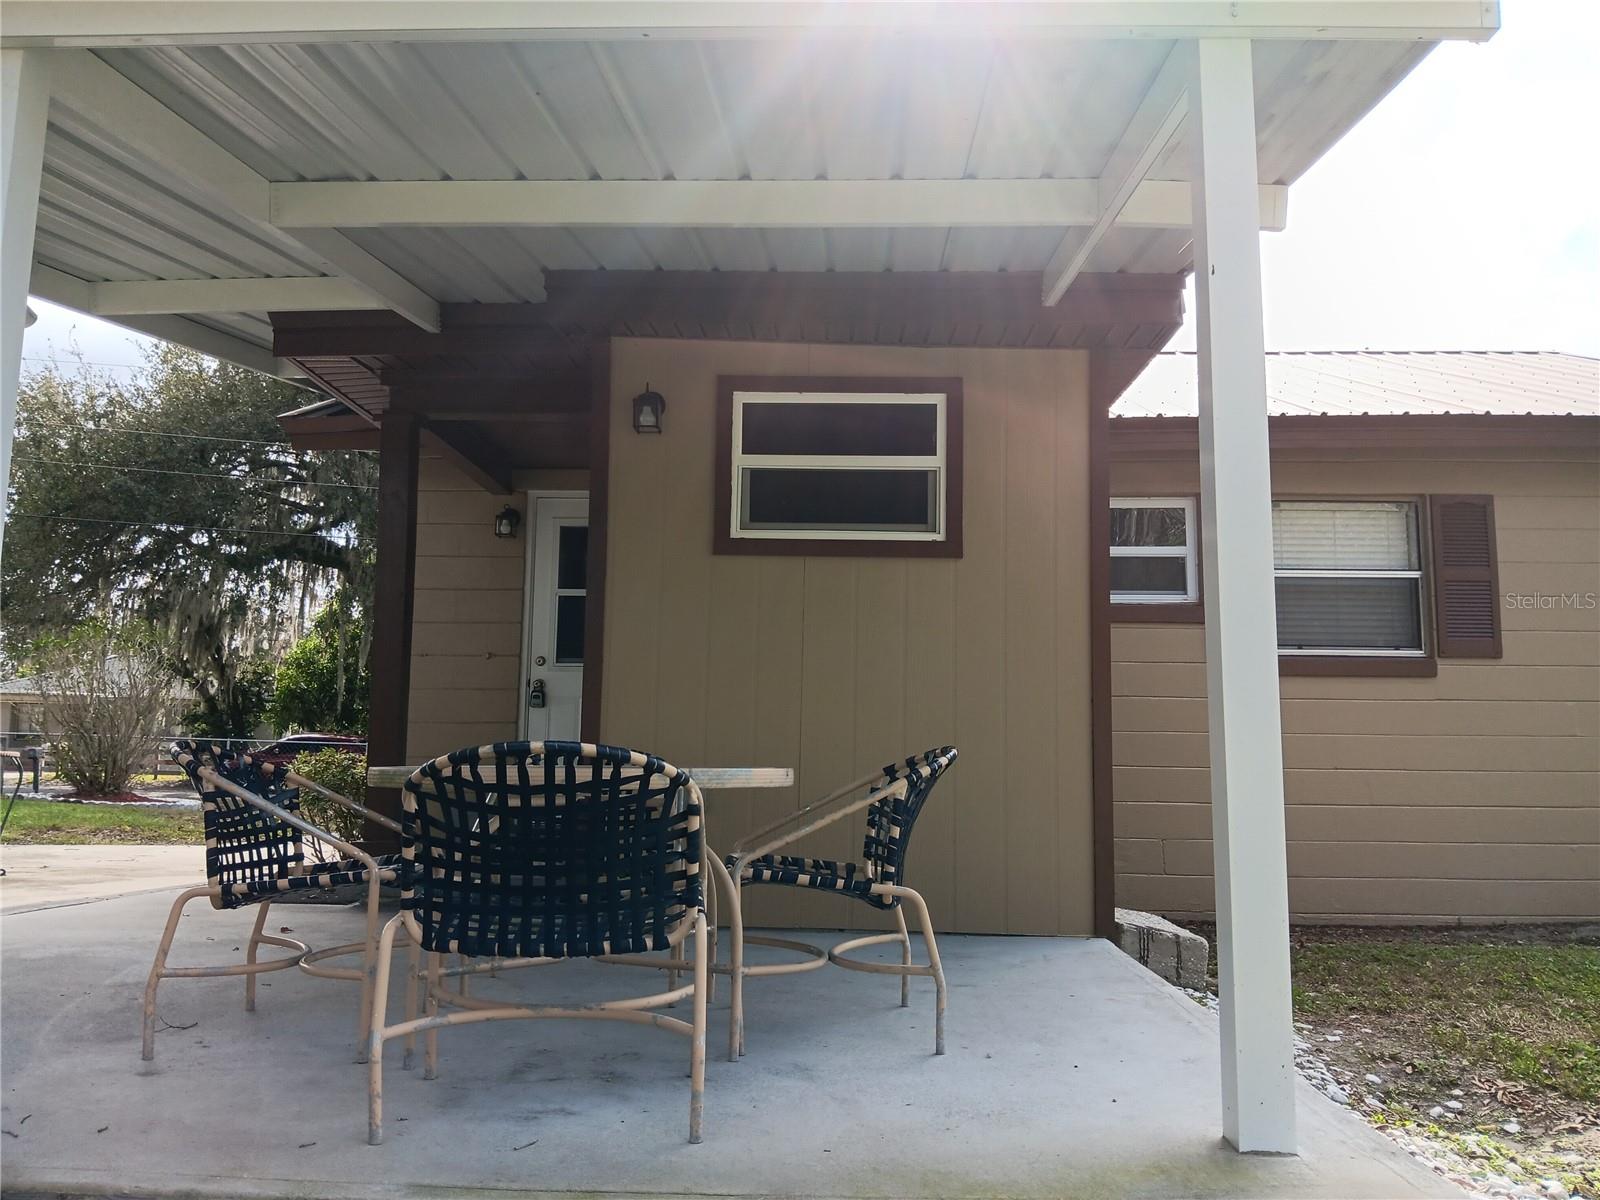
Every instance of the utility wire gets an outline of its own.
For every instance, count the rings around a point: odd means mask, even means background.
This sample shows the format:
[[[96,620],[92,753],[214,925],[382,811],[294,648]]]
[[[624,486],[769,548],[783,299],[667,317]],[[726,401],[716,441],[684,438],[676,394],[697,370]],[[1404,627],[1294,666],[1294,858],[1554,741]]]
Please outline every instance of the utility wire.
[[[171,530],[175,528],[181,532],[209,532],[321,538],[346,547],[352,547],[361,544],[346,536],[330,532],[294,531],[265,528],[221,527],[206,527],[185,525],[180,522],[145,522],[73,517],[57,514],[42,514],[13,512],[8,515],[8,520],[28,519],[42,521],[51,521]]]
[[[275,447],[294,453],[314,453],[310,451],[297,451],[289,442],[225,437],[214,435],[203,435],[117,426],[98,426],[24,419],[23,424],[49,428],[74,429],[92,432],[117,432],[161,437]],[[355,450],[354,453],[372,454],[377,452],[369,450]]]
[[[377,490],[375,485],[268,478],[212,473],[193,472],[125,465],[103,461],[95,462],[60,460],[33,455],[25,455],[32,461],[57,465],[95,469],[103,468],[144,473],[223,480],[241,483],[275,485],[294,487],[335,488],[366,490]]]
[[[67,364],[76,364],[90,366],[136,370],[144,369],[145,364],[120,363],[90,360],[74,359],[63,359],[59,357],[41,356],[29,356],[23,355],[21,360],[29,362],[47,363],[56,366]]]

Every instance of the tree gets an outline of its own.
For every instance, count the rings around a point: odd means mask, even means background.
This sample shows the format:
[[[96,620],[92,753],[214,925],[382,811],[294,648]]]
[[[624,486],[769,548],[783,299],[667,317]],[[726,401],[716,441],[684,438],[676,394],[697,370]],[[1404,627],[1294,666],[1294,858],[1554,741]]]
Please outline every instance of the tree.
[[[348,589],[341,588],[313,619],[311,630],[286,653],[278,665],[270,718],[276,730],[366,734],[368,712],[365,621],[358,615]]]
[[[260,664],[280,656],[305,629],[310,614],[343,583],[355,611],[364,613],[371,588],[376,465],[373,455],[349,452],[300,453],[285,444],[274,416],[304,403],[307,394],[278,380],[174,347],[162,347],[129,382],[83,369],[70,375],[53,369],[29,376],[21,389],[12,477],[13,493],[0,586],[0,601],[11,636],[37,636],[70,627],[101,611],[147,622],[160,631],[163,663],[196,693],[196,727],[215,736],[247,736],[261,717],[266,695]]]
[[[94,796],[121,794],[169,718],[172,710],[171,677],[154,652],[154,639],[148,630],[92,622],[41,643],[33,656],[37,666],[45,728],[61,731],[53,739],[53,756],[58,774],[82,792]]]

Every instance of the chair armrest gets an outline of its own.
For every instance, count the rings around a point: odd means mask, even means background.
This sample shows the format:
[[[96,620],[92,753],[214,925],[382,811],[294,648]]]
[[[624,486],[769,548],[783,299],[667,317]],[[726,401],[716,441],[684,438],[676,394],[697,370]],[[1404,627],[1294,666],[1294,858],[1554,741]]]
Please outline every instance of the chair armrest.
[[[368,820],[396,833],[402,832],[402,827],[400,823],[318,783],[291,771],[285,771],[285,780],[295,787],[310,790],[323,797],[361,814]]]
[[[362,863],[375,874],[378,870],[377,864],[372,856],[298,816],[254,793],[229,781],[209,767],[202,767],[199,773],[209,784],[234,796],[312,837],[327,843],[349,858]]]
[[[882,771],[875,771],[796,811],[748,835],[735,844],[730,855],[735,870],[751,859],[765,855],[836,822],[888,795],[906,793],[906,780],[898,779],[881,787],[870,786],[883,778]]]

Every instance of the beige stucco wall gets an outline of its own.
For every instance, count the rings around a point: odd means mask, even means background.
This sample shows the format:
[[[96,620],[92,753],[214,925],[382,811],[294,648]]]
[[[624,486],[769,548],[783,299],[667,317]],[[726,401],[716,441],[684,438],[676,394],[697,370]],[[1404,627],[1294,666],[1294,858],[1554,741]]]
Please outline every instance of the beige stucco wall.
[[[707,826],[714,845],[724,849],[746,830],[895,757],[948,742],[959,746],[961,760],[935,793],[916,830],[909,871],[943,929],[1044,934],[1089,932],[1091,925],[1085,358],[1080,352],[936,350],[640,340],[614,342],[611,476],[603,726],[606,737],[686,763],[793,766],[799,773],[794,790],[710,794]],[[712,555],[715,378],[717,374],[962,376],[965,407],[965,557],[960,560]],[[758,922],[865,924],[871,910],[832,898],[755,888],[748,918]],[[634,435],[629,400],[648,383],[668,399],[663,436]],[[862,823],[820,834],[806,849],[814,855],[859,856]]]
[[[409,719],[407,736],[408,758],[413,763],[464,746],[518,736],[526,527],[513,540],[494,537],[493,517],[508,504],[523,512],[528,488],[586,488],[587,472],[528,472],[516,476],[517,492],[510,496],[492,494],[425,449],[420,466]]]
[[[1600,608],[1576,606],[1501,609],[1504,657],[1498,660],[1440,660],[1438,678],[1283,678],[1282,684],[1291,907],[1302,920],[1571,918],[1600,916]],[[1175,914],[1207,913],[1213,907],[1203,631],[1200,626],[1119,624],[1112,629],[1118,903]],[[1273,481],[1277,495],[1335,496],[1493,493],[1502,594],[1600,593],[1600,466],[1592,449],[1574,451],[1299,452],[1275,455]],[[1166,495],[1198,492],[1196,465],[1176,460],[1113,464],[1113,495]]]

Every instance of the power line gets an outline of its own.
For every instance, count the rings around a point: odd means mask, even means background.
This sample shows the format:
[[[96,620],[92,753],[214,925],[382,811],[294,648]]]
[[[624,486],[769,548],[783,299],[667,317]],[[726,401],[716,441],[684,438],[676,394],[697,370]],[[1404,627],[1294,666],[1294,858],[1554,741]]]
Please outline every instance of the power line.
[[[275,447],[295,453],[312,453],[297,450],[288,442],[183,433],[118,426],[95,426],[62,422],[23,419],[23,424],[51,428],[74,429],[91,432],[117,432],[161,437]],[[355,450],[354,453],[372,454],[376,452],[369,450]]]
[[[145,369],[146,364],[119,363],[79,359],[72,359],[64,360],[58,357],[42,356],[31,356],[23,355],[22,361],[46,363],[53,365],[60,365],[65,361],[82,365],[135,370]]]
[[[127,521],[107,519],[73,517],[57,514],[42,514],[13,512],[7,515],[9,520],[24,519],[172,530],[175,526],[180,532],[204,532],[250,534],[297,537],[316,537],[349,547],[360,544],[352,539],[330,532],[276,530],[268,528],[186,526],[176,522],[171,523]]]
[[[265,478],[214,473],[200,473],[157,468],[151,468],[105,462],[91,462],[60,460],[33,455],[26,455],[32,461],[72,467],[93,468],[103,468],[144,473],[223,480],[241,483],[303,487],[337,488],[367,490],[376,490],[376,485],[367,485],[347,483]]]

